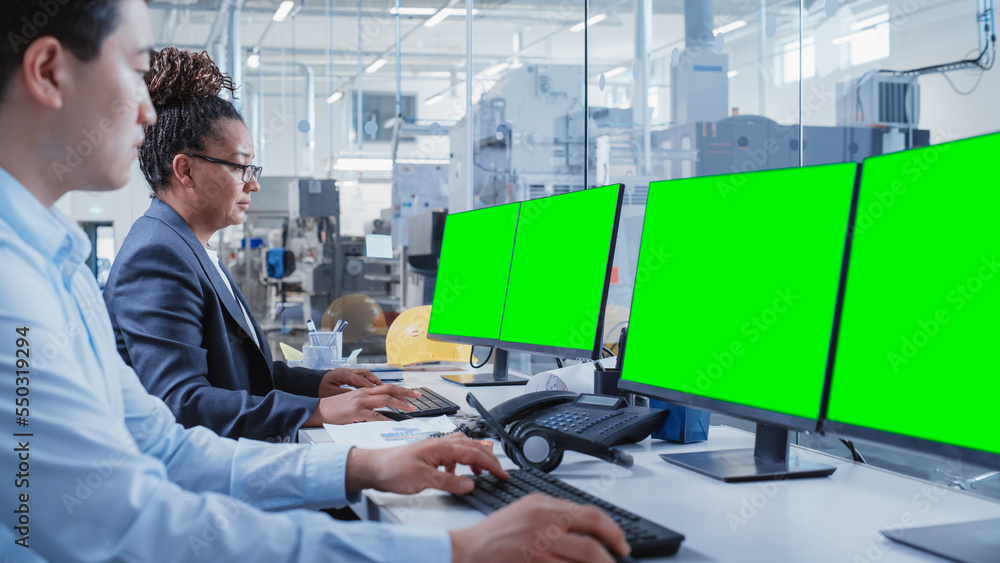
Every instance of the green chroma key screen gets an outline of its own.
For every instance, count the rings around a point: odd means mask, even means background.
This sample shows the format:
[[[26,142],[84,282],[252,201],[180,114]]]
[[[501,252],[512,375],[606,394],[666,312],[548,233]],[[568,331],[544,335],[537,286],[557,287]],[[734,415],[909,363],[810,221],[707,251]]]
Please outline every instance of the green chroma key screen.
[[[598,323],[606,289],[606,277],[609,273],[615,221],[618,210],[619,186],[613,185],[523,202],[521,206],[500,340],[505,343],[524,344],[544,350],[554,348],[580,351],[579,357],[592,357],[597,340]]]
[[[686,394],[814,420],[818,418],[857,165],[850,163],[658,182],[651,185],[643,227],[624,366],[623,379],[670,391],[672,395]]]
[[[495,343],[499,338],[520,203],[515,203],[448,215],[446,221],[428,333],[453,340],[485,344]]]
[[[997,351],[1000,344],[1000,179],[993,164],[1000,153],[1000,133],[867,159],[863,165],[859,199],[835,358],[828,416],[830,421],[1000,454],[1000,434],[997,430],[997,406],[1000,401],[1000,370]]]

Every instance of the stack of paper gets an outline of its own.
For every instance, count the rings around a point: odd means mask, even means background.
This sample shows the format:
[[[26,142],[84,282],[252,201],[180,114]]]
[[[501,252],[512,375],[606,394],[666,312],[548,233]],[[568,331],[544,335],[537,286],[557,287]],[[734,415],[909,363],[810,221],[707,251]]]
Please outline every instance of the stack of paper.
[[[417,418],[401,421],[389,421],[367,422],[344,425],[323,424],[326,430],[335,443],[355,446],[368,449],[378,449],[407,444],[422,440],[433,434],[450,432],[455,429],[454,423],[445,415],[434,418]]]

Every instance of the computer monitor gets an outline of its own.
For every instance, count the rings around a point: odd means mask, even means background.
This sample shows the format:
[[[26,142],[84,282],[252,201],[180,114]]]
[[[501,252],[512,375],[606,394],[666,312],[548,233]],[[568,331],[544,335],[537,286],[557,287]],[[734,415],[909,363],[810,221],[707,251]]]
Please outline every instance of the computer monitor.
[[[628,356],[624,359],[620,389],[667,401],[706,409],[758,422],[754,449],[663,455],[666,460],[720,480],[739,481],[826,476],[835,468],[789,456],[789,429],[815,430],[818,424],[839,281],[856,180],[856,164],[848,163],[657,182],[652,184],[648,196],[628,332]]]
[[[623,193],[620,184],[522,202],[520,212],[499,344],[504,348],[576,359],[600,359],[603,317],[608,292]]]
[[[857,213],[848,256],[838,330],[831,344],[832,376],[823,427],[825,432],[866,439],[1000,468],[1000,434],[997,430],[997,405],[1000,400],[1000,374],[998,348],[1000,341],[1000,179],[993,164],[1000,151],[1000,134],[995,134],[866,159],[863,163]],[[1000,553],[1000,519],[932,528],[915,528],[884,532],[888,537],[958,561],[981,561]]]
[[[507,375],[507,351],[512,350],[551,355],[564,358],[596,359],[600,356],[603,319],[624,189],[617,184],[502,206],[516,208],[516,213],[503,211],[504,221],[480,222],[478,218],[485,209],[449,216],[446,225],[429,331],[431,338],[494,346],[494,373],[445,376],[449,380],[466,385],[523,383],[526,379]],[[474,287],[478,280],[489,286],[489,319],[482,320],[477,305],[484,298],[480,292],[462,292],[455,302],[445,304],[448,286]],[[453,258],[452,250],[467,244],[475,257],[491,254],[486,260],[495,267],[493,280],[484,280],[485,273],[475,271],[477,259]],[[479,241],[492,237],[490,229],[503,229],[502,241],[492,241],[485,250]],[[505,290],[498,325],[494,299],[501,293],[500,286]],[[508,217],[516,216],[512,244],[508,244]],[[451,230],[452,217],[460,217],[470,227]],[[440,319],[435,318],[439,304],[446,308]],[[462,243],[451,243],[452,236],[462,237]],[[509,271],[500,273],[505,259]]]
[[[520,202],[451,214],[446,218],[428,332],[428,336],[435,339],[476,345],[495,346],[499,340],[518,219]]]

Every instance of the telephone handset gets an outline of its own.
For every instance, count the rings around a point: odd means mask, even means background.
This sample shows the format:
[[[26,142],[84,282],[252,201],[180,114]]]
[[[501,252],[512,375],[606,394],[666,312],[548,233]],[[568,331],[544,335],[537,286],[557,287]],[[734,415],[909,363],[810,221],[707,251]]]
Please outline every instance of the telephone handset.
[[[484,409],[470,392],[467,397],[468,403],[479,411],[486,423],[500,436],[506,454],[521,467],[530,467],[548,472],[559,466],[564,450],[578,451],[626,467],[632,467],[632,457],[610,446],[635,442],[643,439],[662,425],[669,413],[664,410],[628,406],[622,397],[573,393],[569,391],[549,390],[522,395],[500,404],[491,411]]]

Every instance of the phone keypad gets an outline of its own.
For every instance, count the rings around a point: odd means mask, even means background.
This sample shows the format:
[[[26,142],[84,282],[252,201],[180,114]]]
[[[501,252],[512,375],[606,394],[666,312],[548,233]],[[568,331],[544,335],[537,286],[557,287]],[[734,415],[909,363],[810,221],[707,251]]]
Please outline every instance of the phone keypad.
[[[564,432],[580,432],[579,428],[589,427],[592,420],[588,413],[581,411],[571,411],[567,410],[554,415],[536,421],[543,426]]]

